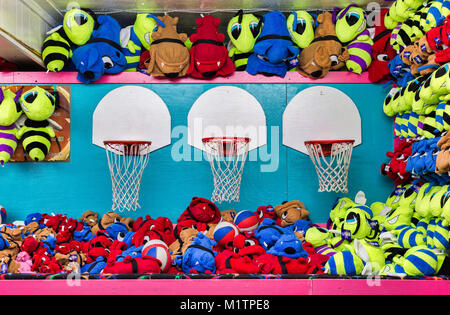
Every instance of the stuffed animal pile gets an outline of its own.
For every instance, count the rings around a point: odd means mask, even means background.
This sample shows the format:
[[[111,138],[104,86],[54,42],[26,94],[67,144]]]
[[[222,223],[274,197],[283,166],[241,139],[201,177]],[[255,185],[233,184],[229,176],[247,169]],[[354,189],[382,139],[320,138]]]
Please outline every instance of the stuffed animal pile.
[[[254,211],[244,210],[237,213],[234,209],[220,212],[215,204],[204,198],[194,197],[186,209],[180,216],[175,225],[167,218],[161,217],[155,219],[148,216],[135,219],[123,217],[114,212],[108,212],[101,216],[94,211],[86,211],[80,218],[75,219],[59,214],[35,213],[29,214],[24,220],[6,224],[6,212],[2,212],[2,224],[0,230],[0,273],[89,273],[93,274],[108,273],[156,273],[251,274],[268,273],[291,274],[323,274],[328,256],[316,253],[312,245],[304,241],[305,231],[313,224],[308,219],[309,213],[301,201],[286,202],[275,207],[263,206]]]
[[[179,33],[177,29],[179,17],[159,16],[143,13],[137,14],[133,25],[122,27],[116,19],[107,15],[97,15],[89,9],[79,8],[70,9],[65,14],[61,23],[47,33],[42,46],[42,59],[48,71],[56,72],[65,71],[77,71],[79,82],[90,83],[98,81],[103,75],[137,71],[153,76],[171,79],[187,76],[200,79],[210,79],[220,76],[227,76],[237,71],[245,71],[253,75],[277,76],[284,77],[288,71],[296,71],[305,76],[316,79],[322,78],[331,70],[345,70],[359,74],[367,70],[372,62],[372,47],[374,43],[367,27],[366,12],[353,4],[345,8],[319,14],[312,13],[302,10],[285,13],[278,11],[272,11],[261,15],[249,13],[240,10],[228,21],[226,34],[219,33],[220,19],[209,15],[197,18],[195,31],[191,34]]]

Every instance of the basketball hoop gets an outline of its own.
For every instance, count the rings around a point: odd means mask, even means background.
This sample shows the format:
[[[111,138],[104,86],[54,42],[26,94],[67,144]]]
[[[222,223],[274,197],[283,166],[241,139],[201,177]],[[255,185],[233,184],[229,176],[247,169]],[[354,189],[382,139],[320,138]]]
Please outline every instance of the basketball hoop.
[[[316,141],[305,141],[305,145],[307,149],[311,159],[315,166],[319,181],[319,192],[330,191],[347,193],[348,172],[354,143],[354,140],[318,140]]]
[[[250,139],[245,137],[211,137],[202,139],[211,167],[214,178],[214,189],[211,200],[214,202],[239,202],[240,186],[245,162],[247,157]]]
[[[150,150],[151,142],[147,141],[104,141],[112,182],[113,201],[112,210],[118,210],[121,212],[125,210],[130,211],[134,211],[140,207],[139,202],[139,191],[143,172],[148,163]]]

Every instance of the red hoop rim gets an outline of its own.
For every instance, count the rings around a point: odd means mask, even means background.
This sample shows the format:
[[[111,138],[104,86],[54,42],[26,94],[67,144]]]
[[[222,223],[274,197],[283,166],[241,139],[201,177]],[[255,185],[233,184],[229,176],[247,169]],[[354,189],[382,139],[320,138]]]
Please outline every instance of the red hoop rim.
[[[104,141],[104,145],[120,144],[127,145],[138,145],[145,144],[150,145],[153,143],[150,141],[141,141],[123,140],[107,140],[109,141]]]
[[[314,144],[329,145],[335,143],[353,143],[356,141],[354,140],[348,139],[350,140],[313,140],[305,141],[304,143],[305,145],[310,144]]]
[[[211,142],[217,140],[217,141],[230,142],[234,142],[243,141],[247,143],[248,143],[252,140],[248,137],[207,137],[202,139],[202,142],[205,143]]]

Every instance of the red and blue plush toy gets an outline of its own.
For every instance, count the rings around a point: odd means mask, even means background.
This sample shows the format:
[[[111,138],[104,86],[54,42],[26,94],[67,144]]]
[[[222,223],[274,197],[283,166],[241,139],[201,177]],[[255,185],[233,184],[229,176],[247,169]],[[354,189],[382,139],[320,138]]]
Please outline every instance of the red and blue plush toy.
[[[262,16],[263,27],[254,47],[254,53],[249,57],[246,70],[250,74],[255,75],[259,73],[268,76],[277,76],[284,77],[287,71],[297,66],[298,62],[298,56],[300,52],[299,48],[295,46],[291,39],[287,26],[286,18],[282,12],[278,11],[272,11]]]

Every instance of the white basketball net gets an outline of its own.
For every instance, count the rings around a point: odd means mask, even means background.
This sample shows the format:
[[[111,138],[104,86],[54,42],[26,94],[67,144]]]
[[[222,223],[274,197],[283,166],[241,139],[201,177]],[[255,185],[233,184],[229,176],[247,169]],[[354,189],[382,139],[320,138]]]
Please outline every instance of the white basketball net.
[[[127,144],[121,143],[105,143],[106,152],[111,176],[113,201],[112,210],[121,212],[125,210],[130,211],[134,211],[140,207],[139,202],[139,191],[143,172],[149,161],[149,150],[151,143],[144,143]]]
[[[347,193],[348,173],[354,141],[350,141],[346,142],[340,142],[332,143],[331,146],[330,155],[325,154],[321,143],[304,143],[309,153],[311,159],[315,166],[319,182],[319,192],[325,192],[323,191],[332,192],[330,191]]]
[[[215,138],[213,139],[205,139],[204,144],[211,167],[214,179],[214,189],[211,200],[218,203],[227,202],[239,202],[240,190],[241,181],[245,162],[247,157],[249,145],[249,138],[235,138],[231,139],[223,138]]]

